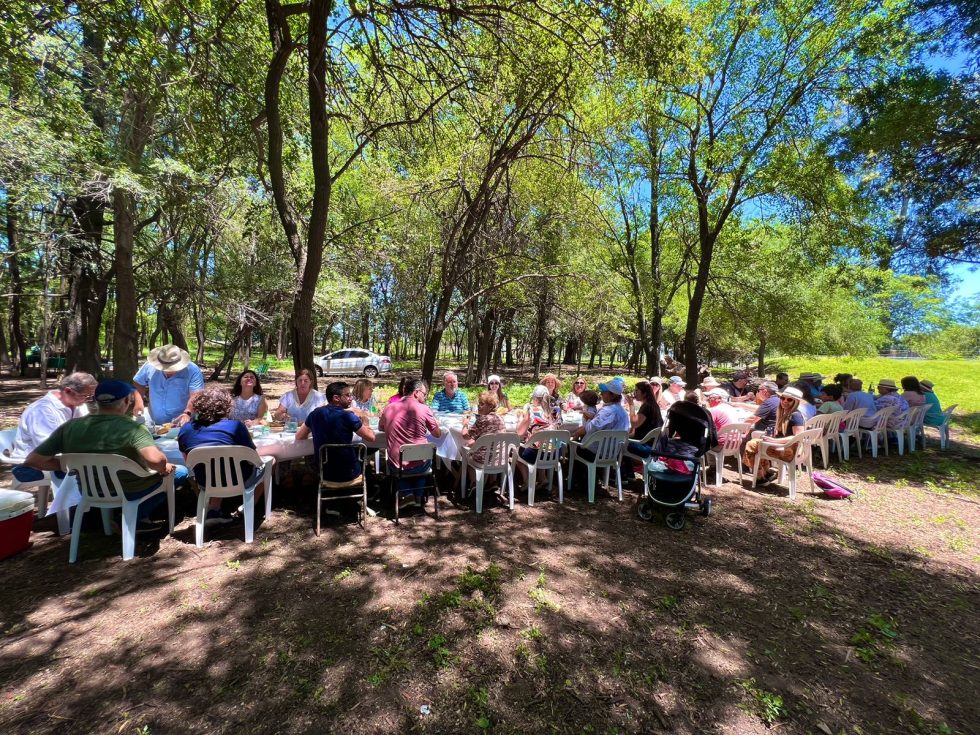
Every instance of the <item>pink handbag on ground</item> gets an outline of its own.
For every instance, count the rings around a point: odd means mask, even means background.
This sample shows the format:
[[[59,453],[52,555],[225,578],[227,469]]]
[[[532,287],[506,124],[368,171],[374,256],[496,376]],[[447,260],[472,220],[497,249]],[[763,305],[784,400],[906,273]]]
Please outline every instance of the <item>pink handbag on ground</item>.
[[[826,496],[833,499],[841,499],[848,498],[856,493],[845,486],[818,472],[813,472],[812,475],[814,483],[821,488]]]

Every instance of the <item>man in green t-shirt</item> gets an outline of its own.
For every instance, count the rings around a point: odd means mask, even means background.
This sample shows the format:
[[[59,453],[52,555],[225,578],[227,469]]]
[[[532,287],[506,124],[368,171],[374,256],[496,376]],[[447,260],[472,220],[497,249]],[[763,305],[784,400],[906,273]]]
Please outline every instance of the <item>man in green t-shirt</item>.
[[[59,427],[26,458],[24,464],[40,470],[60,470],[60,463],[56,455],[63,453],[117,454],[129,458],[145,468],[156,471],[160,475],[174,475],[175,483],[180,484],[186,480],[188,473],[186,467],[169,463],[161,450],[157,447],[145,426],[135,423],[130,415],[134,399],[135,388],[131,384],[118,380],[108,379],[100,382],[96,388],[95,399],[98,405],[97,413],[66,422]],[[126,499],[134,500],[144,496],[157,488],[161,482],[160,476],[140,477],[126,473],[119,473]],[[140,505],[139,518],[144,519],[166,496],[162,494]]]

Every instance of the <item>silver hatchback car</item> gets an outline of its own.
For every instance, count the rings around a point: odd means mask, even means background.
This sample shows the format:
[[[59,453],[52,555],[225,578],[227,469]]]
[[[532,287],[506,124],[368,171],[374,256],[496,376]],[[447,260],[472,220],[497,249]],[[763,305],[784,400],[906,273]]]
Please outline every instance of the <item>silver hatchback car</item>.
[[[390,372],[392,368],[390,356],[385,356],[363,349],[345,348],[319,357],[314,360],[317,376],[330,375],[348,375],[361,374],[371,379],[381,373]]]

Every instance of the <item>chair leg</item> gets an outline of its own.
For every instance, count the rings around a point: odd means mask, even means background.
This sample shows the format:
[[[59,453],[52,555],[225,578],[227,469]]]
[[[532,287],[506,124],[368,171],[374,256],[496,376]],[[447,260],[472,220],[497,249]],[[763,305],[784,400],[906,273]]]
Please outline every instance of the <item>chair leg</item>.
[[[829,467],[829,441],[825,436],[821,443],[821,451],[824,468],[826,471]]]
[[[466,495],[467,472],[468,466],[465,458],[462,463],[460,477],[460,499],[465,499]]]
[[[100,511],[102,519],[104,533],[107,537],[113,535],[112,525],[112,521],[109,508],[101,508]]]
[[[506,476],[509,486],[509,509],[512,510],[514,509],[514,497],[515,493],[514,488],[514,482],[513,469],[509,468],[507,472]]]
[[[757,480],[758,474],[758,470],[761,462],[762,456],[763,451],[761,447],[758,452],[757,452],[753,461],[752,476],[752,482],[751,486],[754,490],[756,487]]]
[[[610,473],[610,467],[607,466],[604,471],[604,487],[609,487]]]
[[[139,501],[123,501],[121,523],[122,537],[123,559],[125,561],[131,560],[134,556],[135,548],[135,540]]]
[[[795,461],[791,464],[785,465],[780,469],[786,471],[788,475],[789,499],[794,501],[796,497],[796,468]]]
[[[245,543],[252,543],[254,538],[255,492],[254,486],[245,489],[243,501],[243,508],[245,527]]]
[[[571,492],[576,459],[577,459],[577,455],[573,447],[570,452],[569,459],[569,472],[567,486],[568,491]]]
[[[47,514],[47,510],[49,499],[49,494],[52,487],[48,484],[44,484],[37,488],[38,519],[43,519]]]
[[[739,484],[741,484],[743,475],[743,465],[742,461],[741,452],[737,452],[736,454],[738,471],[739,475],[738,480]]]
[[[724,453],[720,453],[716,455],[715,466],[716,475],[715,480],[714,487],[719,488],[722,486],[723,481]],[[705,485],[707,485],[706,478],[705,480]]]
[[[164,477],[165,490],[167,499],[168,511],[167,519],[168,521],[168,534],[172,536],[175,523],[175,486],[173,476]]]
[[[68,510],[64,509],[56,513],[58,532],[60,536],[68,535],[71,531],[70,515]]]
[[[483,505],[483,499],[485,478],[482,470],[478,469],[476,471],[476,511],[478,514],[482,513]]]
[[[587,464],[588,470],[588,503],[595,503],[595,492],[596,470],[595,464],[591,463]]]
[[[195,543],[198,549],[203,547],[204,531],[204,526],[208,503],[208,498],[206,492],[202,491],[198,496],[198,500],[197,515],[195,531]]]
[[[534,507],[536,484],[536,465],[527,464],[528,480],[527,479],[528,502],[528,507]]]
[[[563,478],[563,471],[560,463],[557,468],[558,480],[559,503],[563,504],[564,487]]]
[[[619,502],[622,502],[623,498],[622,484],[621,471],[621,465],[617,464],[615,469],[616,475],[617,484],[618,498]]]
[[[79,543],[83,517],[85,513],[88,509],[84,503],[76,507],[75,516],[72,529],[70,545],[69,563],[75,563],[77,560]]]

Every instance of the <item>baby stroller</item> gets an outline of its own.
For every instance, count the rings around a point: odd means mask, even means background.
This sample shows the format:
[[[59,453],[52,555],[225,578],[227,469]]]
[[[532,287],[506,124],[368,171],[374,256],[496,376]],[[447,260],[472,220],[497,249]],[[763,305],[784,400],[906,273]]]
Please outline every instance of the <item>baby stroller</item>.
[[[652,520],[655,508],[664,508],[666,525],[673,530],[682,530],[687,522],[683,510],[698,510],[706,517],[710,515],[712,499],[701,496],[700,467],[702,457],[709,449],[717,444],[717,434],[710,413],[699,405],[686,401],[678,401],[668,409],[662,432],[653,447],[653,453],[644,466],[644,493],[637,505],[637,513],[641,519]],[[695,468],[690,474],[669,470],[656,470],[652,467],[659,457],[692,462]]]

